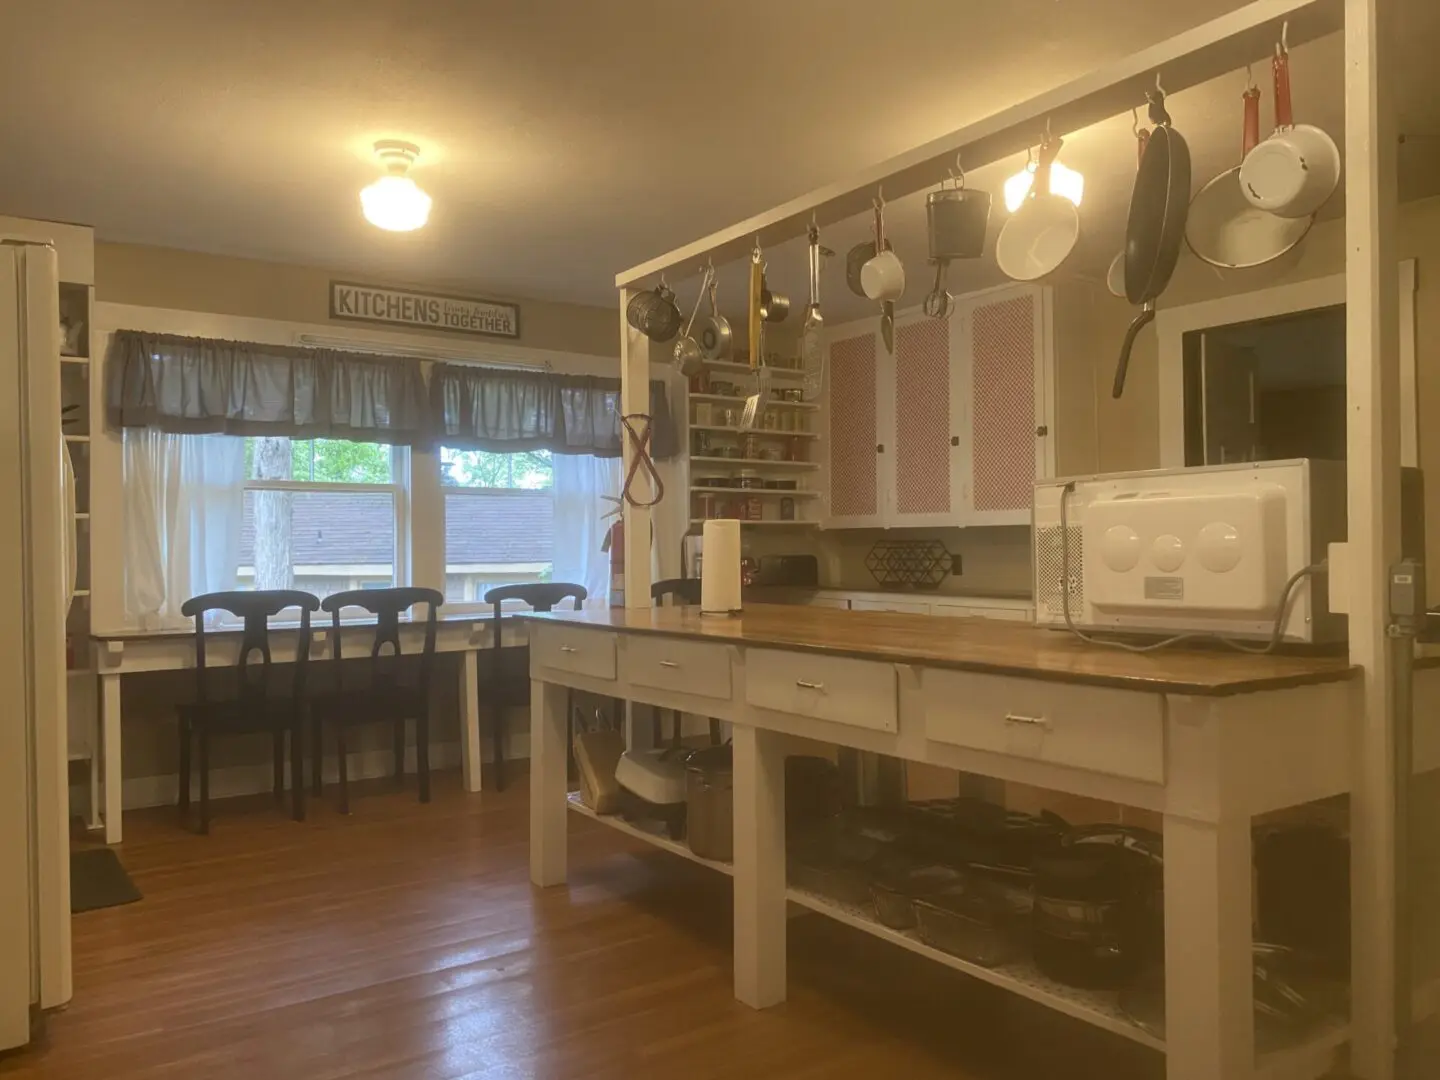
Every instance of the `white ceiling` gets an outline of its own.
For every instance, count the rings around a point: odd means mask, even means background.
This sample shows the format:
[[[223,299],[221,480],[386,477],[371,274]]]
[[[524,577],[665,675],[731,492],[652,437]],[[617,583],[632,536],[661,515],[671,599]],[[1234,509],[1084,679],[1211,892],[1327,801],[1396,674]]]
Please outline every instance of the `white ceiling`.
[[[1015,0],[992,4],[939,4],[931,0],[736,0],[700,7],[652,0],[411,0],[250,0],[238,2],[49,0],[5,5],[0,21],[1,212],[94,223],[102,238],[340,268],[507,295],[611,305],[615,272],[967,123],[1199,22],[1242,6],[1241,1]],[[1063,160],[1086,173],[1084,270],[1102,268],[1119,244],[1134,162],[1128,116],[1068,138]],[[1402,128],[1418,135],[1402,151],[1408,195],[1440,191],[1440,97],[1425,44],[1440,39],[1440,4],[1402,0],[1407,12],[1401,95]],[[385,137],[410,138],[423,148],[415,177],[436,199],[430,226],[416,234],[385,234],[362,222],[356,192],[376,175],[369,146]],[[1243,76],[1175,96],[1171,111],[1195,154],[1196,183],[1233,161]],[[1296,112],[1341,134],[1341,53],[1338,37],[1295,54]],[[892,206],[891,234],[923,293],[923,200]],[[800,251],[771,253],[777,287],[799,294],[805,281]],[[993,281],[993,267],[957,267],[953,289]],[[841,254],[864,235],[863,221],[824,237]],[[1019,161],[971,178],[994,189]],[[825,292],[837,302],[848,295],[833,268]]]

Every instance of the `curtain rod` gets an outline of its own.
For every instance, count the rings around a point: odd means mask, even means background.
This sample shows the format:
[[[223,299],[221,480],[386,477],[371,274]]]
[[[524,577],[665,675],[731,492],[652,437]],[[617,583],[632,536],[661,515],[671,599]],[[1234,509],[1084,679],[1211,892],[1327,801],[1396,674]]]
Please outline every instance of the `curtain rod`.
[[[295,337],[296,343],[307,347],[326,348],[372,354],[401,356],[427,360],[452,362],[502,370],[541,371],[549,372],[554,369],[549,361],[528,361],[507,358],[492,359],[477,355],[472,351],[446,348],[441,346],[417,346],[304,333],[298,333]]]

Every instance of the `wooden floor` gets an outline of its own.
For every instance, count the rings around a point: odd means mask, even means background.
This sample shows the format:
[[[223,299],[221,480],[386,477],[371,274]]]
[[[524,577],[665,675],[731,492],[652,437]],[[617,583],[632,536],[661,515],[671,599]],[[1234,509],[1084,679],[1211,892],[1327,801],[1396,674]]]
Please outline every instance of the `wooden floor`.
[[[146,898],[138,904],[80,915],[75,920],[75,999],[69,1010],[51,1017],[39,1045],[0,1060],[0,1076],[63,1080],[359,1080],[534,1080],[672,1078],[688,1080],[868,1080],[950,1078],[973,1080],[1124,1080],[1162,1075],[1160,1056],[1042,1010],[817,916],[791,921],[790,1002],[760,1013],[731,999],[729,890],[725,879],[572,816],[571,885],[535,891],[527,879],[527,797],[523,775],[503,794],[466,795],[449,775],[440,778],[432,806],[381,788],[356,799],[348,819],[324,806],[303,825],[287,821],[264,799],[220,803],[211,837],[181,832],[169,811],[128,815],[122,858]]]

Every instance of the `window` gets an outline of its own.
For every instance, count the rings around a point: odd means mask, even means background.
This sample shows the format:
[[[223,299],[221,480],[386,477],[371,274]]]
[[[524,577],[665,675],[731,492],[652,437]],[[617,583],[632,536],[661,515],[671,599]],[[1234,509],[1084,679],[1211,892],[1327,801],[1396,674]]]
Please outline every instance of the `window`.
[[[445,520],[446,600],[452,602],[479,602],[489,589],[502,584],[550,581],[554,566],[553,505],[554,468],[550,450],[502,453],[440,448],[441,481],[445,491]]]
[[[245,440],[245,492],[238,579],[241,588],[297,588],[321,597],[351,589],[388,587],[401,581],[406,530],[405,490],[406,450],[379,444],[330,439],[296,440],[288,438],[252,437]]]

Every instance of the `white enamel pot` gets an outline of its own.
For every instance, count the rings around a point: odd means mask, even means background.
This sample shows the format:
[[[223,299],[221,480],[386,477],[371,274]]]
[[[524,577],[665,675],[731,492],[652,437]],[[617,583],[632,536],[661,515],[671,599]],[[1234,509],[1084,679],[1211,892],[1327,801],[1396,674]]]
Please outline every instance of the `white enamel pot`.
[[[1286,218],[1311,218],[1338,188],[1342,167],[1341,151],[1328,133],[1312,125],[1294,125],[1290,91],[1288,52],[1278,47],[1274,60],[1276,128],[1274,133],[1247,153],[1240,168],[1239,179],[1244,198],[1255,208]]]

